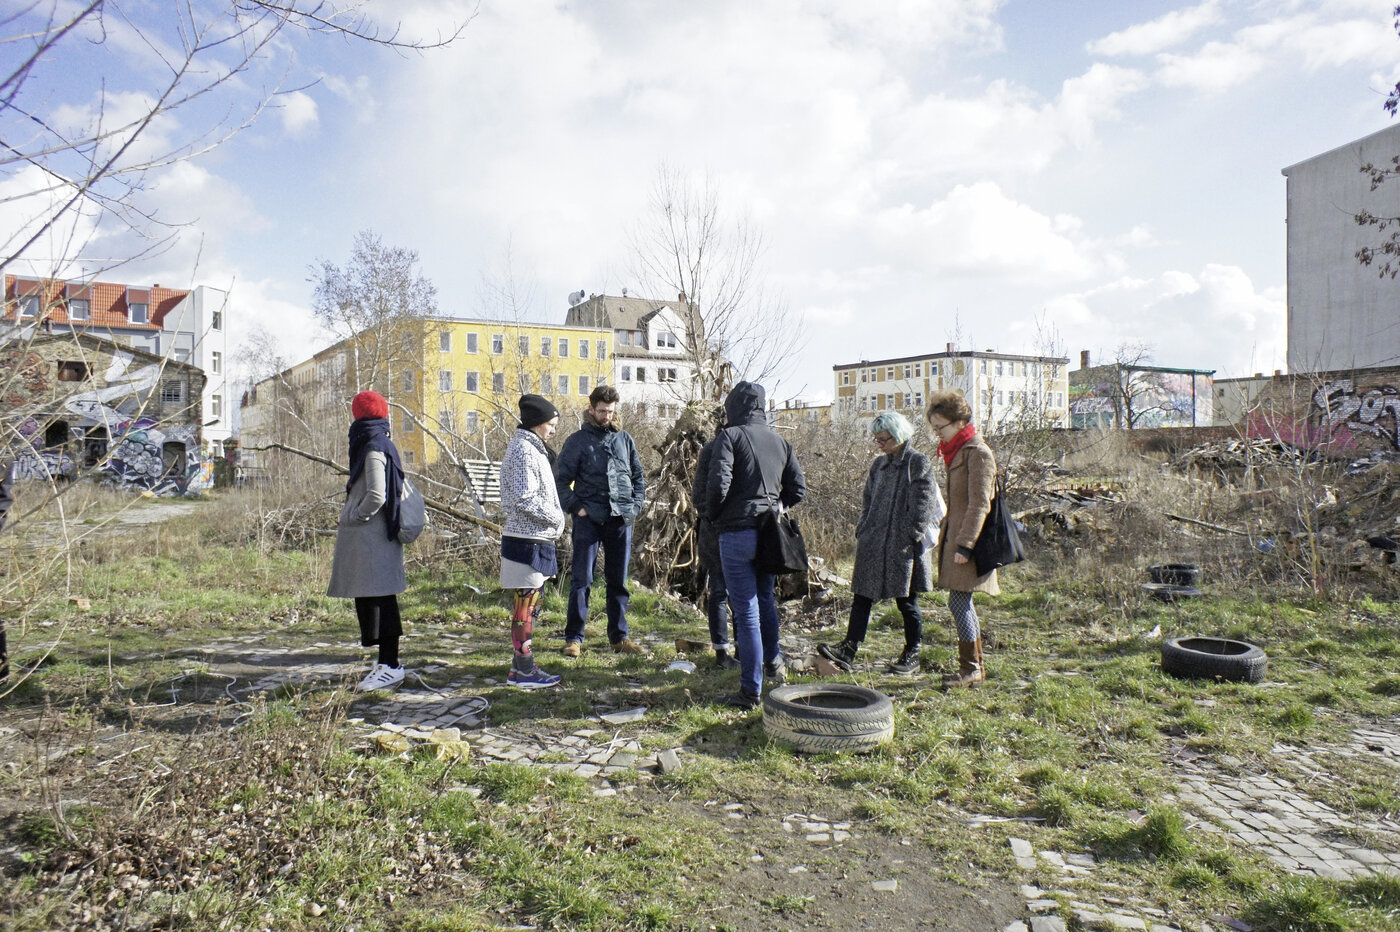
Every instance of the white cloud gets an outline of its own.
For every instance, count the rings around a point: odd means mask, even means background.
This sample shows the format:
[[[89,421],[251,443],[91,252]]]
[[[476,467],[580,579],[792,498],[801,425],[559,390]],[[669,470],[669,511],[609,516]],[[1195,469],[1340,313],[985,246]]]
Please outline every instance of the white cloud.
[[[1160,64],[1157,76],[1166,86],[1184,86],[1208,93],[1220,93],[1246,80],[1262,71],[1267,63],[1266,57],[1257,50],[1238,43],[1211,42],[1192,55],[1161,54],[1157,57]]]
[[[1052,218],[1006,196],[994,182],[955,186],[947,197],[921,210],[908,205],[881,211],[873,219],[874,230],[886,246],[921,266],[927,275],[990,276],[1046,282],[1083,280],[1103,268],[1110,259],[1099,247],[1082,236],[1077,218],[1062,216]]]
[[[1210,0],[1198,6],[1170,12],[1156,19],[1120,30],[1088,44],[1087,49],[1092,54],[1110,56],[1138,56],[1152,54],[1182,43],[1202,29],[1221,21],[1220,3]]]
[[[279,95],[275,99],[284,132],[295,138],[304,136],[318,125],[318,108],[315,99],[300,90]]]

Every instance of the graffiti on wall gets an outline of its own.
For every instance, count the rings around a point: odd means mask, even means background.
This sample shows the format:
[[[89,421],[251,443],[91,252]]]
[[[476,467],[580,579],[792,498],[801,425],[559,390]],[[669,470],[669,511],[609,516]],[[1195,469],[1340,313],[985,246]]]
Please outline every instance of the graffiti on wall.
[[[1110,428],[1132,426],[1139,429],[1152,428],[1201,426],[1212,423],[1213,401],[1209,376],[1154,370],[1125,370],[1121,373],[1104,366],[1109,371],[1105,376],[1076,383],[1072,378],[1070,389],[1071,426]],[[1125,408],[1130,407],[1133,415],[1129,418]]]
[[[116,352],[105,374],[105,387],[75,394],[61,401],[64,413],[74,416],[68,422],[55,422],[67,434],[55,442],[33,417],[19,424],[19,433],[27,446],[16,458],[18,477],[47,480],[77,478],[77,464],[69,453],[69,442],[78,437],[103,451],[94,464],[104,482],[120,488],[140,488],[164,495],[197,492],[213,487],[213,467],[201,454],[198,423],[167,424],[141,413],[151,402],[160,380],[162,366],[155,364],[132,368],[133,356],[129,352]]]
[[[1323,383],[1312,395],[1313,404],[1320,413],[1319,422],[1323,428],[1331,430],[1343,427],[1355,433],[1363,433],[1387,441],[1393,449],[1400,450],[1400,391],[1390,385],[1377,386],[1362,393],[1355,390],[1352,379],[1340,379]]]

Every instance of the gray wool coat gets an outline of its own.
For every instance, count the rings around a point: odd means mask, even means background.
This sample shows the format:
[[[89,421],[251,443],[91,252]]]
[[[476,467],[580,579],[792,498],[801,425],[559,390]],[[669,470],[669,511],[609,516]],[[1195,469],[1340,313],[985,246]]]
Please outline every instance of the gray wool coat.
[[[877,601],[930,590],[932,578],[931,554],[922,541],[925,526],[934,518],[936,491],[930,459],[906,443],[896,454],[879,456],[871,465],[864,488],[862,514],[856,530],[857,550],[852,582],[852,592]]]
[[[336,535],[332,568],[327,594],[332,597],[357,598],[392,595],[405,591],[406,585],[402,544],[388,537],[386,516],[382,507],[386,498],[386,457],[377,450],[367,453],[363,472],[351,487],[341,513]]]

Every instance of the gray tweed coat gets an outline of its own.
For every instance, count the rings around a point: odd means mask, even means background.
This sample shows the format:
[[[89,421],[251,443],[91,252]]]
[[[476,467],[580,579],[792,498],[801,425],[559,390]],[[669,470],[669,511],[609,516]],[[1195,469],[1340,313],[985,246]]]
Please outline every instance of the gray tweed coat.
[[[327,594],[332,597],[353,598],[384,596],[403,592],[406,588],[402,544],[388,538],[386,517],[382,508],[386,497],[386,458],[379,451],[369,451],[363,472],[351,488],[341,514],[336,536],[331,576]]]
[[[934,517],[936,490],[929,458],[905,444],[897,453],[879,456],[871,465],[864,488],[862,514],[856,530],[857,550],[851,591],[874,601],[901,597],[930,590],[932,578],[931,554],[922,544],[923,530]]]

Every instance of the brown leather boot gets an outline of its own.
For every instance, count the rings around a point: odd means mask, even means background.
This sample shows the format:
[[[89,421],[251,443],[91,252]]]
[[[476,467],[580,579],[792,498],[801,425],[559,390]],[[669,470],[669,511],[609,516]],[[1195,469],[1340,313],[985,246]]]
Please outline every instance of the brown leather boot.
[[[959,641],[959,673],[944,675],[942,680],[944,688],[961,687],[974,687],[984,681],[985,677],[982,653],[982,642],[980,638],[974,641]]]

